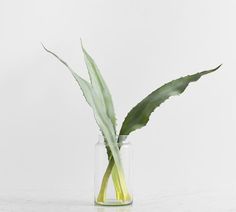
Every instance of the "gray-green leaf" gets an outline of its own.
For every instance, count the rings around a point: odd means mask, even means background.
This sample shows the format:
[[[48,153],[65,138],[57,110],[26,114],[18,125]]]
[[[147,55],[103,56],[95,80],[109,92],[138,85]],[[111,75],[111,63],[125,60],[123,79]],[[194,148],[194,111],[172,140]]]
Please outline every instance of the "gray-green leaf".
[[[81,41],[81,44],[84,55],[85,61],[88,71],[93,89],[96,93],[99,98],[100,98],[104,105],[104,108],[106,108],[106,111],[108,116],[111,120],[113,124],[114,130],[115,132],[116,124],[116,120],[114,108],[112,98],[109,90],[94,60],[93,59],[87,52],[83,46]]]
[[[205,71],[191,75],[186,76],[172,81],[162,86],[150,94],[134,107],[127,115],[123,123],[120,131],[120,135],[129,135],[131,132],[143,127],[148,123],[151,113],[166,100],[170,97],[173,96],[181,94],[186,88],[189,84],[190,83],[198,80],[204,75],[208,74],[217,70],[221,65],[220,65],[214,69]],[[123,139],[119,141],[121,142]]]
[[[124,176],[122,164],[120,157],[118,145],[116,141],[116,136],[111,119],[108,117],[106,109],[104,106],[104,102],[103,101],[94,89],[90,84],[90,83],[85,80],[82,78],[75,72],[73,70],[67,63],[54,53],[46,48],[44,45],[43,47],[46,51],[54,56],[68,68],[78,83],[82,91],[84,96],[89,104],[93,110],[94,115],[95,119],[105,138],[107,143],[109,146],[117,168],[119,170],[118,174],[123,183],[124,181]],[[95,74],[96,73],[91,73],[91,75]],[[125,184],[121,186],[125,187]]]

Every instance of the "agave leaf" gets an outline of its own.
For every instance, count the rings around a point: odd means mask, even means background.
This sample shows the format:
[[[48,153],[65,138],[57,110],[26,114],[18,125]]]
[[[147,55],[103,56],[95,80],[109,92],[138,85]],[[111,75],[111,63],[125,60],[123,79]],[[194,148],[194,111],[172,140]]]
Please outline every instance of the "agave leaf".
[[[136,130],[145,126],[149,120],[151,113],[167,99],[172,96],[178,95],[184,92],[184,91],[190,83],[198,80],[204,75],[208,74],[217,70],[221,65],[214,69],[210,70],[179,78],[168,83],[162,86],[150,94],[139,103],[129,112],[124,121],[120,130],[118,142],[123,142],[130,133]],[[113,158],[111,158],[108,165],[103,178],[103,184],[105,185],[109,179],[110,171],[115,164]]]
[[[42,43],[43,48],[49,53],[56,57],[59,61],[65,65],[71,73],[79,85],[85,98],[87,102],[91,107],[92,104],[92,88],[89,82],[88,82],[81,77],[75,72],[72,69],[67,63],[54,53],[46,48]]]
[[[85,62],[86,64],[90,79],[93,89],[96,93],[97,97],[100,98],[100,102],[103,104],[102,107],[105,108],[107,115],[110,119],[113,125],[113,129],[116,136],[116,120],[112,97],[108,88],[101,74],[99,69],[96,64],[94,60],[88,53],[83,46],[82,41],[81,39],[81,45],[84,55]],[[129,198],[128,190],[127,190],[124,179],[120,178],[119,175],[119,169],[115,163],[113,170],[112,168],[112,177],[116,193],[117,198]],[[99,199],[103,199],[105,192],[107,184],[105,180],[105,185],[104,185],[100,188],[102,189],[98,198]],[[112,156],[110,146],[106,146],[106,147],[108,158],[109,161]],[[103,133],[104,140],[107,144],[106,135],[105,137]]]
[[[85,49],[81,39],[81,45],[83,52],[85,61],[89,75],[91,84],[92,84],[93,89],[96,93],[98,98],[99,98],[103,108],[105,108],[107,115],[110,119],[113,125],[113,128],[116,135],[116,120],[112,97],[108,88],[101,74],[99,69],[94,60],[88,53]],[[109,146],[106,146],[107,156],[108,154],[108,161],[112,155]],[[114,184],[117,180],[115,172],[116,171],[113,171],[112,174]],[[103,140],[107,143],[106,139]],[[115,187],[116,190],[119,187]],[[104,134],[103,137],[105,138]]]
[[[114,108],[112,98],[109,90],[94,60],[93,59],[87,52],[83,46],[82,42],[81,40],[81,45],[84,55],[85,62],[87,67],[93,89],[96,93],[99,98],[101,98],[101,102],[103,102],[104,106],[106,109],[107,115],[111,120],[115,131],[116,125],[116,120]]]
[[[125,135],[127,136],[132,132],[143,127],[148,123],[151,113],[165,101],[170,97],[173,96],[178,95],[184,92],[184,91],[191,82],[194,82],[198,80],[204,75],[211,73],[217,70],[221,65],[219,65],[219,66],[211,70],[209,70],[179,78],[168,83],[155,90],[134,107],[127,115],[123,123],[120,131],[120,135]],[[121,141],[125,139],[123,136],[123,139],[119,139],[119,142],[123,142]]]
[[[116,141],[116,137],[112,122],[110,118],[107,114],[106,108],[104,107],[104,103],[103,101],[91,85],[85,80],[72,70],[72,69],[67,63],[54,53],[53,52],[49,50],[43,45],[43,47],[46,51],[54,56],[68,68],[78,83],[87,101],[93,110],[94,116],[96,121],[106,140],[106,141],[110,148],[111,156],[114,158],[115,164],[117,168],[117,173],[119,177],[121,184],[122,191],[125,191],[127,194],[125,180],[121,160],[120,158],[118,145]],[[91,75],[95,74],[96,73],[91,73]]]
[[[98,93],[94,91],[94,89],[89,82],[88,82],[81,77],[75,72],[73,70],[68,64],[57,55],[51,51],[49,50],[43,45],[43,47],[46,51],[54,56],[69,69],[69,70],[79,85],[83,93],[85,98],[88,103],[92,108],[95,116],[95,118],[102,132],[103,133],[107,132],[107,129],[104,128],[108,128],[108,131],[111,130],[111,135],[113,136],[107,136],[110,137],[115,137],[114,131],[112,129],[112,124],[110,119],[107,115],[106,113],[106,109],[103,106],[103,102],[101,98],[96,94]]]

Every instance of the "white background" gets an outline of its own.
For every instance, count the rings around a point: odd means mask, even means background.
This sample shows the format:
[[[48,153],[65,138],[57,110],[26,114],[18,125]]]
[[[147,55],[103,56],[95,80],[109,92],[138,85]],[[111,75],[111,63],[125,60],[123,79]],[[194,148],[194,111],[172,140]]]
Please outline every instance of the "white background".
[[[82,76],[88,79],[80,46],[81,37],[86,48],[95,59],[112,93],[119,124],[131,108],[149,93],[164,83],[181,76],[212,68],[224,63],[220,70],[203,78],[189,87],[183,95],[170,99],[154,112],[147,127],[135,132],[130,136],[134,149],[134,191],[137,198],[142,200],[144,196],[168,190],[194,191],[200,189],[233,188],[236,184],[236,115],[235,108],[236,104],[235,89],[236,66],[235,57],[236,41],[235,18],[236,1],[230,0],[181,0],[177,1],[131,0],[110,1],[94,0],[43,0],[39,1],[25,0],[18,1],[8,0],[0,0],[0,164],[0,191],[10,192],[33,191],[43,196],[51,192],[62,198],[65,193],[76,197],[77,193],[84,192],[92,203],[93,180],[94,148],[99,132],[90,109],[86,103],[78,86],[65,67],[42,49],[40,42],[61,56]]]

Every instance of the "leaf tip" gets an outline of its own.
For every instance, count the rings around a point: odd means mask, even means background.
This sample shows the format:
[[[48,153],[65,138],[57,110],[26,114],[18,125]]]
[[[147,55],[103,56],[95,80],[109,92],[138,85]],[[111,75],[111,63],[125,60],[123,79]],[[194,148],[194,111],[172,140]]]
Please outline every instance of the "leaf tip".
[[[49,51],[42,42],[40,42],[42,46],[44,49],[44,50]]]
[[[210,70],[204,71],[203,70],[202,75],[208,74],[214,72],[219,69],[222,65],[221,63],[220,65],[219,65],[215,68]]]
[[[218,65],[216,68],[215,68],[210,71],[210,72],[214,72],[220,68],[223,64]]]
[[[80,38],[80,42],[81,46],[83,52],[86,52],[84,48],[82,38]]]
[[[41,41],[41,44],[44,50],[49,53],[54,55],[55,57],[55,54],[53,52],[46,48],[46,47]]]
[[[220,68],[223,64],[221,64],[217,66],[214,70],[216,70]]]

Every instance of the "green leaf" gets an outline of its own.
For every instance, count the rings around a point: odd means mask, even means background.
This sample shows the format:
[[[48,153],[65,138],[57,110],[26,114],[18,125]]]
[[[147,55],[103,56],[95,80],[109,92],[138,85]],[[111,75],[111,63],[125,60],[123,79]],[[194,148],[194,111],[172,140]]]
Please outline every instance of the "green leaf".
[[[55,57],[62,63],[66,66],[73,76],[79,85],[81,89],[86,100],[91,107],[92,104],[92,88],[89,82],[88,82],[81,77],[75,72],[72,69],[67,63],[54,53],[46,48],[42,43],[43,48],[49,53],[53,55]]]
[[[118,142],[122,143],[130,133],[140,128],[144,127],[147,123],[152,112],[162,103],[170,97],[181,94],[187,87],[190,83],[198,80],[204,75],[208,74],[217,70],[221,65],[214,69],[202,72],[177,79],[166,84],[154,91],[139,103],[129,112],[124,121],[120,130]],[[103,178],[103,185],[107,184],[111,170],[115,166],[114,161],[112,157],[108,165]]]
[[[150,94],[134,107],[127,115],[123,123],[120,131],[120,135],[125,135],[127,136],[132,132],[138,129],[143,127],[148,123],[151,113],[165,101],[170,97],[173,96],[178,95],[184,92],[184,91],[191,82],[194,82],[198,80],[204,75],[211,73],[217,70],[221,65],[220,65],[214,69],[205,71],[191,75],[186,76],[172,81],[162,86]],[[119,139],[119,142],[122,142],[124,139]]]
[[[96,121],[100,128],[103,133],[107,135],[106,140],[107,139],[109,138],[113,140],[113,144],[114,143],[116,147],[115,147],[118,151],[118,147],[115,141],[115,135],[116,136],[113,130],[113,125],[111,122],[110,118],[107,116],[106,109],[104,106],[103,101],[91,85],[91,84],[82,78],[75,72],[73,70],[67,63],[54,53],[46,48],[47,47],[43,46],[46,51],[54,56],[68,68],[79,85],[88,104],[92,107]],[[92,76],[95,73],[91,73]],[[109,131],[110,135],[108,135]]]
[[[103,103],[106,110],[108,116],[111,120],[113,124],[114,129],[115,131],[116,125],[116,118],[113,104],[112,97],[107,85],[106,84],[94,60],[93,59],[87,52],[83,46],[82,42],[81,40],[81,45],[84,55],[85,61],[88,71],[93,89],[96,93],[99,98],[100,98],[102,103]]]
[[[115,134],[116,134],[116,120],[112,97],[108,88],[101,74],[99,69],[94,60],[88,53],[83,46],[82,42],[81,40],[81,45],[84,55],[85,62],[86,64],[90,79],[93,89],[103,105],[102,106],[106,111],[107,115],[110,119],[113,125],[113,129]],[[129,196],[124,179],[120,178],[119,174],[120,170],[120,168],[118,168],[116,164],[112,170],[112,177],[116,193],[117,198],[121,197],[123,199],[129,198]],[[104,197],[107,183],[104,184],[106,185],[102,185],[101,188],[102,189],[98,198],[99,199],[103,199]],[[108,157],[108,161],[112,156],[111,151],[110,146],[106,146],[107,153]],[[104,140],[104,142],[108,143],[107,142],[106,137],[103,132]],[[104,181],[107,182],[107,180]]]
[[[96,87],[91,86],[89,82],[88,82],[82,78],[75,72],[73,70],[67,63],[54,53],[53,52],[49,50],[43,45],[43,47],[46,51],[54,56],[69,69],[69,70],[78,83],[81,89],[86,100],[93,110],[94,116],[97,123],[109,147],[111,152],[111,156],[114,158],[115,164],[117,168],[117,172],[121,185],[122,192],[124,192],[124,195],[128,196],[128,192],[126,186],[124,174],[119,152],[119,148],[117,143],[116,140],[116,135],[113,126],[113,124],[110,118],[107,113],[107,109],[108,108],[104,107],[104,102],[97,90],[97,88],[101,90],[105,88],[98,87],[103,85],[101,84],[97,84]],[[95,76],[96,72],[91,72],[90,74],[92,79],[96,80]]]

